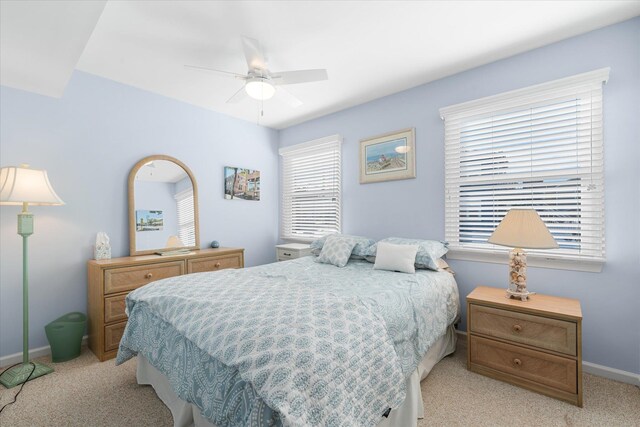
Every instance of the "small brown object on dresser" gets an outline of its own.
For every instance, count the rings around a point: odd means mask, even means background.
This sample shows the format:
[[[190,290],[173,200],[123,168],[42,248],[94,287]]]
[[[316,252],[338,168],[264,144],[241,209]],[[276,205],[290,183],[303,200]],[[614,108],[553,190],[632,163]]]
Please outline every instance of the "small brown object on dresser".
[[[467,296],[468,369],[472,371],[577,405],[582,408],[582,378],[581,329],[582,315],[579,300],[536,294],[526,302],[507,298],[503,289],[479,286]]]
[[[89,347],[101,362],[115,357],[127,320],[125,312],[125,299],[128,293],[133,290],[156,280],[192,273],[244,267],[244,248],[218,248],[195,250],[188,254],[169,256],[148,255],[124,257],[105,260],[88,260],[88,313]]]

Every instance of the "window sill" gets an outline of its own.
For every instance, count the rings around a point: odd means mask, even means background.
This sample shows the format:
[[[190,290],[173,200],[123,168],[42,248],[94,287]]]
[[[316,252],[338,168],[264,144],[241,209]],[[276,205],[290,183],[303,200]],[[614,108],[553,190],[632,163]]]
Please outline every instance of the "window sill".
[[[545,257],[533,254],[527,254],[527,266],[534,267],[591,272],[601,272],[605,261],[581,260]],[[508,264],[508,253],[490,252],[481,252],[476,250],[454,249],[450,249],[446,256],[447,259],[461,260],[502,264]]]

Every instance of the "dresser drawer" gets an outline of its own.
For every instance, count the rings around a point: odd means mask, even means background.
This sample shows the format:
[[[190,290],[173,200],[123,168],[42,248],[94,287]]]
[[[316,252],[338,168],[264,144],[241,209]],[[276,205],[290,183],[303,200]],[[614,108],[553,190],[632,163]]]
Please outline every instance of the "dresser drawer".
[[[523,379],[527,380],[573,394],[577,393],[577,364],[575,360],[536,351],[471,335],[470,340],[470,363],[479,365],[507,374],[507,379]]]
[[[104,337],[105,341],[105,346],[104,350],[107,351],[114,350],[118,349],[120,341],[123,335],[127,322],[116,323],[118,324],[109,325],[104,327],[105,331]]]
[[[128,291],[138,288],[153,281],[176,276],[184,274],[184,261],[175,261],[171,262],[165,262],[161,264],[152,264],[139,266],[109,269],[104,271],[104,294],[108,294],[117,292]]]
[[[116,321],[127,320],[127,316],[125,312],[125,302],[127,294],[123,294],[125,295],[121,295],[110,297],[106,297],[104,300],[104,323],[110,323]]]
[[[241,268],[243,265],[242,255],[238,254],[218,257],[211,257],[195,259],[189,259],[187,262],[187,272],[190,273],[213,271],[231,268]]]
[[[494,308],[470,304],[470,326],[471,332],[490,336],[561,353],[573,356],[577,355],[577,323],[521,313]]]

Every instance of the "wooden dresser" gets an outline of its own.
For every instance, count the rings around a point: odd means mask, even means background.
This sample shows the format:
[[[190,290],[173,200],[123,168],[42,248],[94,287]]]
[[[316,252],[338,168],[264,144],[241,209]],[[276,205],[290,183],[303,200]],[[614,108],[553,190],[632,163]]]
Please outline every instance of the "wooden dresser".
[[[157,280],[190,273],[212,271],[229,268],[242,268],[244,264],[244,249],[236,248],[199,249],[185,255],[168,256],[148,255],[117,258],[106,260],[89,260],[88,265],[88,315],[89,347],[102,362],[115,357],[127,320],[125,312],[125,298],[130,291]]]
[[[526,302],[506,298],[504,289],[480,286],[467,296],[468,366],[469,370],[581,406],[582,402],[581,308],[578,300],[535,294]]]

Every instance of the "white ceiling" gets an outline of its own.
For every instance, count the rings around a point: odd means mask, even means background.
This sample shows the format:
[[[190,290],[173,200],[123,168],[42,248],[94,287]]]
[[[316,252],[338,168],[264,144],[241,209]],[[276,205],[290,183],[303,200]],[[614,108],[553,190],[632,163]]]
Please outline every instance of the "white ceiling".
[[[162,160],[154,160],[140,168],[136,174],[136,180],[143,181],[173,183],[177,183],[188,176],[185,170],[180,166],[172,161]]]
[[[61,96],[107,2],[103,1],[9,1],[1,0],[0,5],[0,84],[56,98]]]
[[[109,1],[75,67],[80,70],[253,122],[276,128],[282,128],[447,76],[468,69],[633,17],[640,14],[640,1],[512,1],[379,1],[375,2],[281,1]],[[260,107],[258,101],[247,99],[238,104],[224,104],[241,86],[242,82],[212,74],[186,69],[184,63],[243,73],[247,72],[242,50],[241,35],[261,40],[271,71],[327,68],[329,81],[287,86],[288,90],[303,101],[303,105],[295,109],[274,98],[264,102],[264,116],[259,117]],[[18,39],[8,36],[13,49],[22,48]],[[73,15],[59,25],[77,20]]]

